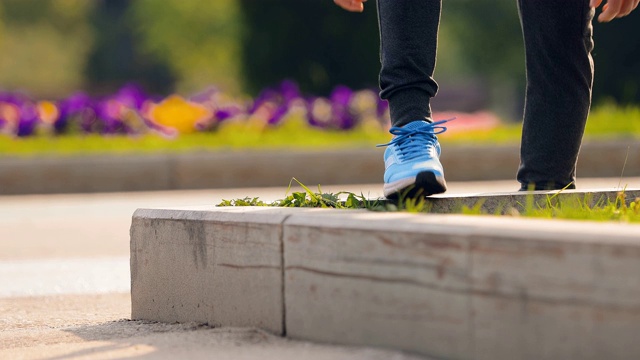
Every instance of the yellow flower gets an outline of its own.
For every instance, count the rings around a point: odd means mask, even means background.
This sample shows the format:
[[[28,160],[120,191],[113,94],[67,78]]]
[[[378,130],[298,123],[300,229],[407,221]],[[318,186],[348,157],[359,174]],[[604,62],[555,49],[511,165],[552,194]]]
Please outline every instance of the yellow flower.
[[[191,133],[196,131],[196,124],[211,117],[213,113],[204,106],[190,102],[177,95],[172,95],[163,100],[161,103],[152,105],[148,112],[150,120],[162,126],[172,128],[176,130],[180,133]]]
[[[57,120],[59,116],[59,111],[57,107],[53,102],[47,101],[41,101],[37,103],[37,108],[39,115],[40,119],[45,123],[49,124],[53,124]]]

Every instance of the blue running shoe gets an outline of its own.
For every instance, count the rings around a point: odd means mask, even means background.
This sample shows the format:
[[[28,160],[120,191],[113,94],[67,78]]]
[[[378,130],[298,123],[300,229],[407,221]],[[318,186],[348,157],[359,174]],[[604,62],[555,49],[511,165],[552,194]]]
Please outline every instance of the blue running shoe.
[[[445,192],[447,188],[443,168],[439,160],[441,148],[436,135],[444,132],[447,128],[441,125],[453,119],[431,123],[424,121],[414,121],[402,127],[391,127],[390,132],[394,137],[392,141],[378,146],[388,146],[384,154],[385,168],[383,193],[388,198],[396,198],[400,195],[408,197],[428,196]]]

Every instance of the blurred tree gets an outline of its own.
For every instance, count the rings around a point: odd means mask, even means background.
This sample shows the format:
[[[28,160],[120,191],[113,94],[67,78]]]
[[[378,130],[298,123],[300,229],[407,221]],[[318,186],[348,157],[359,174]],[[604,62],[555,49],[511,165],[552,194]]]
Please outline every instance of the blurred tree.
[[[37,96],[48,97],[59,97],[75,90],[83,84],[83,78],[80,69],[84,68],[87,53],[92,41],[91,32],[86,20],[86,15],[94,3],[84,0],[3,0],[0,4],[0,77],[0,87],[6,90],[25,90]]]
[[[640,8],[626,17],[615,20],[609,23],[603,24],[594,21],[594,32],[595,48],[593,53],[596,69],[594,84],[594,103],[612,99],[619,104],[640,104],[640,32],[638,28],[640,21]]]
[[[85,85],[94,91],[110,91],[125,82],[138,81],[154,92],[166,93],[175,90],[188,94],[214,83],[234,92],[245,90],[255,93],[286,78],[298,80],[306,92],[325,93],[339,83],[356,88],[376,86],[379,67],[376,10],[371,2],[363,14],[351,14],[340,9],[328,0],[218,0],[205,2],[188,0],[1,0],[0,6],[0,88],[8,90],[24,89],[39,97],[61,97]],[[444,1],[436,79],[440,82],[461,84],[469,77],[482,77],[488,84],[493,100],[519,109],[524,88],[524,54],[515,1],[471,0]],[[627,17],[605,24],[595,23],[595,51],[596,73],[593,102],[612,99],[620,103],[640,103],[640,32],[636,31],[640,16],[639,9]]]
[[[462,56],[466,58],[463,71],[486,76],[497,80],[510,81],[514,79],[518,83],[524,84],[524,49],[516,1],[472,0],[457,0],[443,3],[443,23],[447,24],[455,40],[459,42]]]
[[[505,117],[516,120],[521,118],[524,103],[525,75],[524,48],[516,1],[472,0],[443,1],[443,23],[451,33],[450,37],[454,41],[458,42],[457,55],[463,58],[462,63],[458,70],[466,77],[480,77],[486,86],[493,108]]]
[[[152,92],[167,93],[173,89],[174,78],[166,59],[153,56],[140,47],[141,39],[135,31],[134,17],[130,16],[129,10],[133,0],[96,0],[89,20],[94,30],[95,38],[94,45],[88,59],[86,70],[87,87],[91,90],[99,93],[112,92],[126,83],[135,82]]]
[[[325,94],[338,84],[344,84],[355,88],[372,87],[376,86],[379,67],[379,38],[377,32],[377,15],[373,6],[369,6],[363,14],[348,13],[327,0],[239,0],[246,29],[244,33],[242,47],[242,67],[246,88],[254,94],[263,88],[279,82],[284,78],[291,78],[298,81],[303,91]]]
[[[240,91],[240,33],[242,25],[239,18],[239,6],[237,0],[193,1],[177,0],[138,0],[131,2],[132,15],[135,20],[135,32],[140,36],[142,49],[155,57],[165,59],[173,72],[177,77],[178,90],[182,92],[193,92],[215,83],[228,91],[235,92]]]
[[[514,103],[517,109],[521,107],[520,99],[524,92],[524,48],[517,13],[516,1],[471,0],[444,2],[443,22],[451,33],[451,38],[460,43],[456,48],[456,53],[464,58],[464,63],[457,69],[469,75],[479,74],[489,80],[494,102]],[[625,17],[603,25],[594,20],[594,37],[596,46],[593,54],[596,68],[593,98],[595,104],[604,100],[613,100],[618,103],[640,103],[640,33],[637,29],[637,25],[640,21],[640,9]]]

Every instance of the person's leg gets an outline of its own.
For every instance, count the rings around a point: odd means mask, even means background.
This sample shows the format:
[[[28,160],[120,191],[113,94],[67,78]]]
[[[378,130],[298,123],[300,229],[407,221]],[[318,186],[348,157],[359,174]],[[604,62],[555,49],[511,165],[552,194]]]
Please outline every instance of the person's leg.
[[[424,120],[431,121],[430,99],[436,94],[438,87],[436,83],[432,78],[435,66],[438,29],[441,9],[441,0],[378,0],[378,11],[381,43],[380,56],[382,65],[380,75],[381,98],[389,101],[392,126],[402,126],[416,120]]]
[[[591,102],[591,92],[593,80],[593,61],[591,55],[593,47],[591,22],[595,12],[589,7],[589,0],[518,0],[525,44],[527,83],[524,120],[521,148],[521,162],[517,177],[524,191],[534,183],[536,189],[560,189],[566,186],[574,187],[576,163]]]
[[[389,101],[392,126],[390,131],[394,137],[385,151],[384,195],[391,198],[401,196],[426,196],[447,191],[443,168],[439,160],[440,148],[436,134],[445,130],[441,123],[434,123],[431,118],[430,99],[437,93],[437,85],[432,77],[435,67],[438,29],[440,17],[441,0],[378,0],[378,8],[381,44],[381,71],[380,76],[381,98]]]

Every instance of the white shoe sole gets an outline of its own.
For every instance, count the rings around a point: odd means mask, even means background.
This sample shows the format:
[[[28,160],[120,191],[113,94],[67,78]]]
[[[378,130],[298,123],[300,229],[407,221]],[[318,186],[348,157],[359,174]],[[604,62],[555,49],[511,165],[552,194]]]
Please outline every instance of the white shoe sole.
[[[402,179],[388,184],[384,184],[383,191],[384,196],[388,198],[400,195],[406,195],[409,197],[413,197],[417,195],[426,196],[442,193],[446,191],[446,182],[443,176],[439,176],[429,171],[420,172],[416,177]],[[407,195],[402,193],[406,191]],[[410,187],[416,187],[413,189]]]

